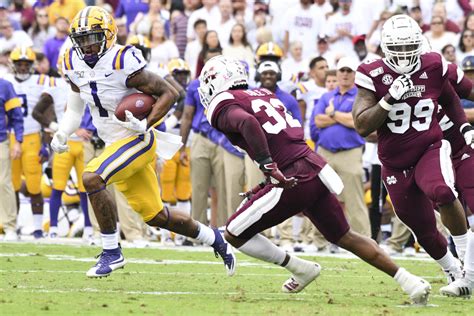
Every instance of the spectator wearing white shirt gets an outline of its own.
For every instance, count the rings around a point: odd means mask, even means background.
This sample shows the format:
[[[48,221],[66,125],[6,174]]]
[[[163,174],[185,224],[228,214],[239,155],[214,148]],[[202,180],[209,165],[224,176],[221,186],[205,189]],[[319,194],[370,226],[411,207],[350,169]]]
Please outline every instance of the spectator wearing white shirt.
[[[338,0],[339,8],[338,12],[331,16],[326,24],[326,31],[325,33],[329,38],[330,49],[336,54],[340,56],[355,57],[352,41],[353,36],[358,35],[357,27],[358,19],[351,10],[352,0]]]
[[[269,8],[270,15],[272,18],[271,26],[273,38],[273,42],[274,42],[281,47],[283,47],[285,34],[286,21],[286,17],[281,14],[281,12],[286,12],[291,9],[299,5],[299,0],[288,0],[284,1],[270,1]]]
[[[33,42],[26,32],[19,30],[14,30],[11,23],[8,19],[0,20],[0,34],[4,36],[0,38],[0,51],[3,52],[11,51],[17,46],[21,45],[28,46],[32,46]]]
[[[288,57],[283,61],[281,65],[282,73],[282,81],[289,80],[294,75],[300,79],[303,75],[303,74],[307,72],[308,68],[308,63],[309,65],[308,59],[304,58],[303,53],[303,44],[299,41],[295,41],[290,44],[290,47]]]
[[[315,0],[314,3],[314,7],[320,11],[326,19],[333,11],[333,8],[331,4],[329,2],[331,1],[327,0]]]
[[[465,57],[474,55],[474,31],[472,31],[468,29],[464,29],[461,34],[460,37],[458,46],[456,50],[456,58],[458,62],[459,66],[461,66],[461,64]]]
[[[230,36],[228,40],[228,44],[223,50],[223,54],[224,56],[240,60],[244,60],[248,64],[250,68],[253,68],[254,56],[252,48],[248,42],[246,37],[246,33],[244,25],[240,24],[235,24],[232,29]]]
[[[317,35],[323,32],[323,22],[325,18],[321,12],[317,8],[313,6],[311,0],[300,0],[300,3],[296,6],[288,10],[286,26],[284,42],[284,51],[288,52],[290,42],[300,41],[303,45],[303,58],[310,58],[314,51]]]
[[[236,22],[232,15],[232,0],[220,0],[219,4],[219,8],[221,16],[221,19],[217,28],[217,32],[219,37],[219,40],[223,48],[227,47],[229,44],[229,40],[232,29]]]
[[[318,36],[317,43],[317,50],[315,56],[320,56],[324,58],[328,64],[329,69],[334,69],[336,64],[336,54],[329,49],[328,37],[324,36]]]
[[[149,69],[154,70],[160,67],[160,65],[166,65],[171,59],[175,58],[179,58],[179,52],[174,42],[170,40],[166,37],[164,23],[160,20],[155,20],[152,24],[149,35],[149,39],[152,47],[151,52],[151,58],[149,64]]]
[[[266,9],[256,5],[253,18],[254,27],[247,32],[247,38],[250,44],[255,51],[260,44],[273,40],[272,31],[269,24],[267,23],[268,13]],[[271,36],[269,37],[267,36],[264,40],[262,37],[262,33]]]
[[[207,23],[207,30],[217,30],[218,24],[221,19],[221,14],[219,8],[217,4],[217,0],[202,0],[203,7],[199,9],[192,12],[189,18],[188,23],[187,33],[188,41],[194,40],[196,37],[193,27],[196,20],[201,19],[205,20]]]
[[[196,75],[196,70],[199,53],[201,52],[203,45],[204,40],[207,30],[207,21],[200,19],[194,23],[193,27],[194,31],[197,36],[197,38],[187,44],[185,52],[185,60],[188,64],[190,68],[191,72],[191,78],[195,79]]]
[[[371,60],[379,59],[381,58],[379,55],[369,52],[366,45],[366,39],[365,35],[358,35],[360,36],[355,36],[352,41],[354,46],[354,50],[357,56],[360,63],[364,63]]]
[[[46,8],[40,8],[36,10],[35,20],[30,28],[29,27],[28,34],[33,42],[33,48],[38,51],[42,51],[45,43],[47,39],[54,37],[56,33],[56,29],[49,24],[48,14]]]
[[[149,33],[152,23],[156,20],[160,20],[164,23],[170,19],[170,13],[162,8],[161,0],[149,0],[149,10],[146,14],[140,11],[135,18],[134,22],[130,24],[130,30],[132,33],[146,35]]]
[[[431,45],[433,51],[440,53],[443,47],[449,44],[452,44],[458,42],[458,37],[455,33],[446,31],[445,28],[445,22],[442,17],[438,16],[433,16],[430,25],[430,30],[424,34],[429,41]]]

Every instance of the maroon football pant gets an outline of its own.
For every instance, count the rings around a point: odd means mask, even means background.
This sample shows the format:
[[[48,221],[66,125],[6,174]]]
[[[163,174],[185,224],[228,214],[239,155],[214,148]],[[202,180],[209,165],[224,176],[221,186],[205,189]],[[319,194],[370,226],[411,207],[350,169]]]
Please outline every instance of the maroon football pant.
[[[471,211],[474,212],[474,149],[473,149],[466,145],[463,150],[457,153],[453,158],[453,165],[455,170],[456,176],[456,188]]]
[[[349,229],[349,225],[346,219],[341,206],[336,198],[326,187],[317,176],[310,180],[299,184],[294,188],[285,190],[277,188],[272,185],[267,185],[262,189],[252,196],[250,200],[242,204],[236,212],[231,217],[227,223],[227,229],[230,234],[239,238],[248,239],[268,228],[275,226],[302,211],[320,231],[327,240],[333,243],[337,243],[341,237],[345,235]]]
[[[421,246],[435,259],[440,259],[446,254],[447,248],[447,241],[436,228],[436,221],[432,201],[441,205],[451,203],[456,199],[457,195],[454,189],[454,174],[450,156],[450,147],[448,142],[444,141],[433,145],[427,150],[414,167],[406,170],[399,170],[382,167],[382,178],[392,201],[396,213],[400,220],[404,223],[412,230]]]

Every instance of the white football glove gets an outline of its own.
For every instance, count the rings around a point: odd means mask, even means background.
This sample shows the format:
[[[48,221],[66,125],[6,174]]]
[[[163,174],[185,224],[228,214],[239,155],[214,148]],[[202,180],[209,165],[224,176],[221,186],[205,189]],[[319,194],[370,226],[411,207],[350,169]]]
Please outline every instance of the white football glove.
[[[474,149],[474,127],[468,123],[464,123],[460,128],[460,131],[463,135],[465,139],[466,144],[469,146]]]
[[[68,137],[63,131],[60,130],[55,133],[51,142],[51,147],[55,153],[61,153],[65,152],[69,150],[69,146],[67,145]]]
[[[413,83],[409,75],[404,74],[395,79],[392,84],[388,91],[392,98],[396,100],[400,100],[404,94],[410,90],[413,86]]]
[[[119,119],[114,116],[114,121],[124,127],[137,133],[142,134],[146,133],[147,129],[147,122],[146,118],[140,120],[135,117],[134,116],[131,112],[127,110],[125,113],[127,121],[124,122],[119,120]]]

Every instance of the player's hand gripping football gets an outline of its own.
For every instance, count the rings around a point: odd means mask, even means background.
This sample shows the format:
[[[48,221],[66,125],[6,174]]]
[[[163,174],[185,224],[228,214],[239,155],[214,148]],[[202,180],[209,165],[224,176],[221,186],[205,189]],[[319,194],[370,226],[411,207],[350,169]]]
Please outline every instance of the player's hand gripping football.
[[[116,117],[114,115],[114,121],[124,127],[140,134],[144,134],[147,130],[147,122],[146,118],[140,120],[134,116],[131,112],[127,110],[125,113],[126,117],[126,121],[125,122],[121,121]]]
[[[271,162],[263,162],[260,164],[260,168],[263,172],[266,178],[268,183],[271,183],[277,187],[280,187],[285,189],[289,189],[294,187],[297,183],[297,179],[293,177],[287,179],[283,174],[278,168],[277,163],[269,161]]]
[[[466,144],[469,146],[474,149],[474,126],[470,125],[469,123],[465,123],[460,127],[460,131],[463,135],[465,139]]]
[[[404,94],[410,90],[413,86],[413,83],[409,75],[404,74],[395,79],[392,84],[388,91],[388,92],[392,98],[396,100],[400,100]]]
[[[67,144],[68,136],[63,132],[59,130],[55,133],[51,142],[51,147],[55,153],[61,153],[65,152],[69,150],[69,146]]]

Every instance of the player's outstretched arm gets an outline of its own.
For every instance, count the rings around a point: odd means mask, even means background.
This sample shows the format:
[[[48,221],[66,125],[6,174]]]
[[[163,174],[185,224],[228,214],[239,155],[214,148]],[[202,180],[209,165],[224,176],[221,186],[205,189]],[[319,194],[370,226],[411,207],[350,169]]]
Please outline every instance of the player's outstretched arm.
[[[373,92],[365,88],[359,87],[358,92],[353,107],[352,114],[354,121],[354,126],[356,130],[361,136],[365,137],[369,135],[376,130],[383,124],[386,119],[388,115],[389,111],[382,107]]]
[[[158,97],[150,113],[147,118],[147,128],[154,126],[160,119],[166,115],[170,108],[176,101],[179,95],[179,94],[173,86],[159,76],[149,71],[142,69],[129,76],[127,80],[127,87],[134,88],[144,93]]]
[[[59,123],[58,131],[63,132],[66,136],[70,136],[73,133],[79,128],[85,108],[85,104],[80,95],[80,91],[78,87],[70,81],[70,89],[68,93],[68,97],[66,109],[64,115],[62,119]]]

